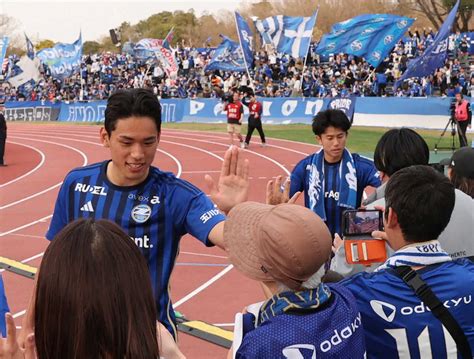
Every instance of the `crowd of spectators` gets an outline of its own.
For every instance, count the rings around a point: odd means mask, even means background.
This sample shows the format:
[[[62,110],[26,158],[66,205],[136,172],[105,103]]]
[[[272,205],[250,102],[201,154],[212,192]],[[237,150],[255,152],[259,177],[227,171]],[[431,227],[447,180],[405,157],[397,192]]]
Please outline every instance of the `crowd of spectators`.
[[[128,53],[115,54],[110,52],[95,54],[85,54],[82,59],[80,71],[63,82],[53,79],[47,67],[42,67],[42,79],[27,91],[11,87],[6,82],[0,94],[5,101],[32,100],[69,101],[84,101],[105,99],[116,90],[122,88],[148,88],[161,98],[189,98],[202,97],[206,98],[219,97],[233,87],[253,84],[257,96],[272,97],[302,96],[306,97],[367,96],[401,96],[405,97],[436,96],[453,96],[459,91],[471,97],[474,93],[474,71],[469,65],[469,42],[459,33],[452,35],[449,42],[449,55],[444,66],[436,71],[432,76],[407,81],[400,89],[394,90],[392,85],[406,69],[409,61],[421,55],[434,39],[432,29],[408,33],[395,47],[391,53],[376,70],[361,58],[343,54],[337,54],[328,58],[321,58],[315,51],[317,43],[312,44],[305,65],[302,59],[295,60],[288,55],[275,54],[271,49],[262,49],[255,54],[254,66],[251,72],[252,80],[249,81],[247,74],[220,71],[208,72],[203,71],[211,59],[212,49],[177,46],[175,53],[179,68],[178,77],[171,81],[159,65],[140,62]]]

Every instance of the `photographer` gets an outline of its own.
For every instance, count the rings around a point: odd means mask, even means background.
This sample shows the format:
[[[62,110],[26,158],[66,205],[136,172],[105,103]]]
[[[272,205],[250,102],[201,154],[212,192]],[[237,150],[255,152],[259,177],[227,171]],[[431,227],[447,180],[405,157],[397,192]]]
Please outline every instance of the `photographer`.
[[[452,106],[452,113],[454,118],[457,122],[459,126],[458,127],[459,134],[460,147],[467,147],[467,141],[466,132],[468,127],[471,128],[472,114],[470,107],[470,103],[467,100],[463,99],[463,93],[456,93],[455,98],[455,102]]]

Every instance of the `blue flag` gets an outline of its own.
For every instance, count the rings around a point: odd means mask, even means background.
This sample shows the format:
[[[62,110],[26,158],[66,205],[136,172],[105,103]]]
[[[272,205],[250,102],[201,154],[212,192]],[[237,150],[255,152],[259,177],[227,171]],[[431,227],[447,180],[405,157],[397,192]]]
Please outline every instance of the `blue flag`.
[[[225,36],[221,35],[223,39],[222,43],[220,44],[214,52],[210,61],[205,69],[206,72],[215,70],[219,70],[241,72],[246,71],[242,50],[238,43]]]
[[[407,17],[385,14],[366,14],[349,19],[343,22],[338,23],[333,26],[330,33],[323,36],[316,50],[317,53],[323,56],[328,56],[339,53],[344,53],[362,57],[373,67],[377,67],[386,57],[414,21],[414,20]]]
[[[277,48],[277,52],[288,54],[295,58],[305,58],[307,55],[312,36],[313,29],[315,25],[318,12],[317,10],[311,17],[297,17],[283,16],[283,23],[284,29]]]
[[[242,49],[246,64],[249,69],[253,66],[253,34],[247,22],[239,13],[235,12],[235,16],[237,31]]]
[[[278,52],[288,54],[295,58],[306,57],[308,51],[312,36],[313,29],[315,25],[318,12],[317,10],[311,17],[294,17],[281,15],[269,17],[265,19],[256,21],[255,25],[260,34],[264,44],[272,44]]]
[[[43,49],[37,53],[37,56],[43,63],[49,67],[52,77],[58,79],[63,80],[80,70],[82,51],[82,36],[80,35],[78,39],[74,43],[70,44],[59,43],[52,48]]]
[[[30,59],[34,59],[35,53],[34,45],[33,45],[31,41],[25,33],[26,46],[27,50],[27,55]]]
[[[3,64],[9,42],[9,38],[6,36],[5,36],[1,39],[0,40],[0,64],[2,64],[2,70],[3,68]],[[1,70],[0,72],[1,74]]]
[[[423,55],[409,62],[407,70],[405,72],[395,84],[395,88],[398,88],[403,81],[409,78],[426,76],[432,74],[435,70],[443,65],[447,56],[448,44],[448,40],[453,22],[454,22],[460,1],[458,0],[441,27],[436,36],[432,44],[424,51]]]

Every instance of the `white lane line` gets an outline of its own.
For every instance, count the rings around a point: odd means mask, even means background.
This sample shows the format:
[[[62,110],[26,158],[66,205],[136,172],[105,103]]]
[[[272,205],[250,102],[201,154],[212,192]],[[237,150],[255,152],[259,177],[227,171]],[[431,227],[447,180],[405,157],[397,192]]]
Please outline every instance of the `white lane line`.
[[[180,254],[185,254],[198,256],[211,257],[215,258],[228,259],[228,257],[227,256],[223,256],[210,254],[196,253],[194,252],[180,251]]]
[[[209,171],[203,170],[199,170],[201,171],[183,171],[184,174],[199,174],[216,173],[221,173],[221,171],[213,170],[207,170]]]
[[[178,129],[168,129],[164,128],[161,134],[165,133],[188,134],[195,135],[199,135],[203,137],[207,135],[204,134],[212,135],[220,138],[224,140],[228,139],[228,135],[229,134],[215,131],[187,130],[185,129],[182,130]],[[280,141],[299,145],[312,147],[311,152],[316,152],[320,146],[309,143],[290,140],[277,138],[269,137],[265,137],[273,141]]]
[[[38,170],[44,164],[45,160],[45,154],[40,150],[32,146],[12,141],[7,141],[8,143],[17,145],[29,148],[35,151],[40,154],[41,158],[40,163],[34,168],[28,172],[20,176],[15,178],[10,181],[0,185],[0,189],[8,185],[18,181],[28,176]]]
[[[182,165],[181,163],[176,157],[169,153],[165,151],[158,148],[157,151],[158,152],[162,153],[171,158],[176,164],[178,169],[177,172],[176,177],[180,177],[182,173]],[[77,139],[67,138],[66,140],[72,141],[89,144],[102,147],[101,143],[82,140]],[[43,135],[36,133],[30,135],[32,135],[37,137],[46,138],[55,138],[54,136],[48,135]],[[96,138],[96,136],[80,135],[76,133],[77,134],[67,134],[69,135],[73,135],[82,138]],[[49,133],[47,132],[41,132],[44,133]],[[62,133],[56,133],[59,134],[64,134]]]
[[[46,237],[42,236],[33,235],[21,234],[10,234],[13,236],[25,237],[32,238],[36,238],[43,239]]]
[[[255,155],[265,159],[273,163],[279,167],[288,175],[290,175],[290,173],[282,164],[275,160],[262,154],[250,150],[246,150],[246,152],[251,153]],[[211,141],[195,139],[193,138],[187,138],[183,137],[173,136],[162,135],[162,138],[165,137],[179,138],[179,139],[197,142],[211,144],[228,147],[228,145],[226,144]]]
[[[49,215],[34,221],[23,225],[10,230],[9,231],[0,233],[0,237],[2,237],[20,230],[31,226],[39,223],[43,222],[52,217],[52,213],[51,215]]]
[[[20,203],[24,202],[41,195],[54,189],[60,186],[63,182],[62,181],[58,183],[32,195],[25,197],[21,199],[2,206],[0,206],[0,210],[2,210],[16,205]],[[54,142],[50,141],[41,140],[34,138],[30,138],[18,137],[14,136],[13,138],[18,139],[22,139],[32,141],[36,141],[38,142],[51,144],[70,149],[80,154],[83,158],[83,162],[82,166],[86,166],[88,162],[88,159],[85,153],[73,147],[67,145]]]
[[[233,268],[233,265],[228,265],[227,267],[222,270],[217,274],[197,288],[176,302],[172,307],[177,308],[204,290],[215,282],[227,273]]]
[[[234,327],[235,323],[216,323],[211,325],[214,325],[212,326],[221,327]]]
[[[22,310],[22,311],[16,313],[12,315],[14,319],[15,319],[22,316],[26,313],[26,310]]]
[[[268,143],[267,144],[266,148],[267,147],[275,148],[283,150],[287,152],[291,152],[307,156],[309,155],[309,153],[300,151],[293,149],[280,146]],[[228,140],[228,137],[217,136],[205,135],[192,133],[189,135],[202,138],[211,138],[219,140],[226,141]],[[316,147],[314,152],[316,152],[317,151],[319,147]],[[175,133],[178,135],[179,131]],[[163,136],[167,136],[166,134],[162,135]],[[254,146],[258,146],[256,145],[252,145],[251,147]],[[189,138],[191,137],[187,137],[185,138]]]

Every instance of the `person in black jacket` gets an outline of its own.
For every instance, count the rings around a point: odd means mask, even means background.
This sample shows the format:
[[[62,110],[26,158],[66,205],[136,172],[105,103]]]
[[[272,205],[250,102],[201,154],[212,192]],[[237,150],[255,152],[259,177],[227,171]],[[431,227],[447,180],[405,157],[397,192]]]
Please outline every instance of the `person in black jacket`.
[[[4,109],[4,108],[3,104],[0,104],[0,166],[7,166],[4,162],[5,144],[6,143],[7,131],[6,121],[3,113]]]

